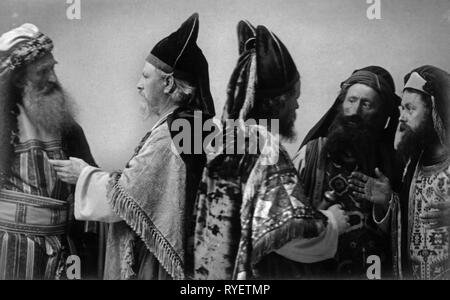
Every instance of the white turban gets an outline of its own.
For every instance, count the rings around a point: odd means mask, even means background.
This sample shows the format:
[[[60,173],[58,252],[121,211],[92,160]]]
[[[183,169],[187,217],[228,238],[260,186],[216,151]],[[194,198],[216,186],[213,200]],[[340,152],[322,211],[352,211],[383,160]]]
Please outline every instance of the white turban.
[[[7,68],[8,69],[13,70],[27,63],[29,63],[41,57],[53,49],[53,44],[50,38],[39,31],[38,27],[32,24],[26,23],[3,34],[0,38],[0,72]]]

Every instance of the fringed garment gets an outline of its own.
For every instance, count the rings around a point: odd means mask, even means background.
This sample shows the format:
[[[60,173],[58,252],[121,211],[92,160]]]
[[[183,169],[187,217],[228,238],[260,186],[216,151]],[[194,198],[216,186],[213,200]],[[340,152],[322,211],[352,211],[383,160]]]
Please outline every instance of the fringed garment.
[[[131,159],[123,170],[112,174],[90,167],[83,170],[78,181],[75,196],[75,214],[78,219],[103,221],[110,222],[106,251],[105,279],[183,279],[191,277],[191,264],[188,258],[188,238],[192,222],[191,215],[193,210],[194,200],[205,159],[204,154],[181,153],[171,140],[174,133],[169,130],[171,122],[178,118],[192,122],[200,116],[180,108],[160,119],[153,128],[142,140]]]

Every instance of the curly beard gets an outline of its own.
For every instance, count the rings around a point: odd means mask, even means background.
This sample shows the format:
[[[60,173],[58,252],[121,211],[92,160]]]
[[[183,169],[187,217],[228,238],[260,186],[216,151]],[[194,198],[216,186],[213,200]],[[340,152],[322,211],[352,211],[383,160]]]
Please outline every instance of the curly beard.
[[[71,102],[59,83],[48,84],[44,89],[38,89],[29,81],[25,86],[23,92],[23,102],[24,108],[32,123],[36,126],[51,134],[61,134],[71,127],[75,121],[73,115],[73,107]]]
[[[413,129],[407,125],[403,123],[399,123],[396,134],[396,149],[399,154],[405,159],[416,156],[417,155],[436,139],[438,138],[435,132],[431,117],[431,115],[422,121],[416,129]]]
[[[372,173],[372,167],[370,161],[374,158],[375,154],[376,143],[378,136],[373,127],[368,122],[363,120],[360,116],[356,115],[350,116],[344,116],[343,113],[339,113],[330,127],[323,150],[323,155],[327,155],[334,162],[345,167],[349,172],[358,166],[362,171]]]

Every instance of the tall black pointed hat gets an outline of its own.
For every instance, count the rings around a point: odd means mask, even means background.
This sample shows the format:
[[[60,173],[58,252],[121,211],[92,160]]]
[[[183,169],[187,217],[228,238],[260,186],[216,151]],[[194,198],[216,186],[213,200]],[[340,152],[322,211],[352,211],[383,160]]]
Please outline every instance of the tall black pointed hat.
[[[196,43],[199,29],[199,15],[195,12],[181,25],[179,29],[157,43],[151,51],[146,60],[154,66],[166,73],[172,74],[176,78],[185,80],[197,88],[196,96],[188,103],[189,108],[201,110],[205,114],[211,116],[215,115],[214,105],[210,90],[209,79],[208,64],[206,59],[201,50]]]
[[[256,46],[257,76],[258,80],[257,87],[257,93],[269,97],[282,95],[293,88],[300,78],[297,68],[288,50],[278,37],[264,26],[259,25],[256,30]]]
[[[228,84],[227,98],[222,119],[235,119],[240,118],[245,119],[254,117],[253,112],[256,103],[265,99],[280,96],[291,90],[300,79],[300,75],[292,58],[287,49],[278,37],[263,26],[255,27],[247,21],[242,20],[238,24],[237,29],[238,39],[239,59]]]

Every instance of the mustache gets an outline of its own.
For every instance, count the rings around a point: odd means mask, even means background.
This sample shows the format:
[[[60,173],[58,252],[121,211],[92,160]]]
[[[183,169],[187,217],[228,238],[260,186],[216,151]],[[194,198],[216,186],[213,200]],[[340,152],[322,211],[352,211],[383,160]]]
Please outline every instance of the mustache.
[[[367,132],[371,131],[371,127],[361,116],[357,115],[346,116],[340,113],[330,127],[330,133],[341,130],[349,130],[359,132]]]
[[[399,123],[397,131],[398,130],[400,132],[410,131],[413,132],[415,131],[409,126],[405,123]]]
[[[43,95],[48,95],[57,92],[63,92],[62,86],[61,86],[59,82],[48,82],[42,87],[34,89],[36,90],[36,93]]]

